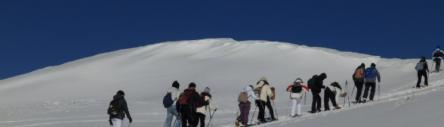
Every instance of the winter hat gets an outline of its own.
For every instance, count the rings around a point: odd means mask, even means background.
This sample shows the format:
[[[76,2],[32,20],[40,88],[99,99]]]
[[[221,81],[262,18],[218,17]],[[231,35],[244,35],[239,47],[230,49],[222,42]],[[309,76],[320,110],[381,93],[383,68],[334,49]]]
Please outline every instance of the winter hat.
[[[205,87],[203,92],[208,93],[210,93],[210,88],[209,87]]]
[[[423,56],[422,56],[420,61],[423,62],[427,61],[425,60],[427,59]]]
[[[361,63],[360,67],[361,67],[365,68],[365,64],[363,63]]]
[[[376,67],[376,64],[375,63],[371,63],[371,67]]]
[[[197,85],[193,82],[192,82],[189,84],[189,88],[195,88],[196,86]]]
[[[267,81],[266,76],[265,78],[264,76],[260,78],[260,81]]]
[[[326,79],[327,77],[326,73],[321,73],[320,76],[320,78]]]
[[[125,95],[124,91],[123,90],[119,90],[117,93],[117,95]]]
[[[298,78],[293,82],[298,83],[303,83],[303,80],[300,78]]]
[[[177,80],[173,82],[172,87],[174,87],[178,89],[179,89],[180,84],[179,84]]]

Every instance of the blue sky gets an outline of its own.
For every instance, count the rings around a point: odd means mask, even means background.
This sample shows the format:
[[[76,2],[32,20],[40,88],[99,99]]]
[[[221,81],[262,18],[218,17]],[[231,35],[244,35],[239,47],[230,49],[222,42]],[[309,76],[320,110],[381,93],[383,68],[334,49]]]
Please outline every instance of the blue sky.
[[[290,42],[312,46],[318,46],[350,51],[366,53],[385,57],[414,58],[424,55],[429,56],[434,48],[444,42],[443,36],[444,30],[444,2],[438,1],[411,1],[407,0],[389,1],[327,0],[323,1],[313,0],[219,0],[179,0],[175,1],[165,0],[33,0],[1,0],[0,5],[0,56],[2,60],[0,64],[0,79],[2,79],[24,73],[47,66],[55,65],[100,53],[121,49],[145,45],[162,41],[210,38],[233,38],[237,40],[266,40]]]

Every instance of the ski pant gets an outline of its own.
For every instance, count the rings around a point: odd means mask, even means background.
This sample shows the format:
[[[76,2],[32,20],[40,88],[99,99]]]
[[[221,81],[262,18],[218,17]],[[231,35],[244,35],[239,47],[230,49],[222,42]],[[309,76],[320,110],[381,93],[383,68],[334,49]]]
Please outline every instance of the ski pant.
[[[427,87],[428,85],[428,79],[427,72],[425,71],[418,71],[417,73],[418,79],[416,87],[418,87],[419,89],[421,81],[423,76],[424,76],[424,80],[426,80],[424,82]]]
[[[122,119],[114,118],[110,120],[113,122],[112,123],[112,127],[122,127],[122,122],[123,120]]]
[[[272,120],[275,120],[276,119],[274,115],[275,115],[274,112],[273,107],[271,101],[271,100],[268,96],[267,99],[266,106],[268,109]]]
[[[250,103],[249,101],[245,102],[241,102],[239,103],[240,115],[240,120],[243,125],[247,125],[248,124],[248,120],[250,108],[251,108]]]
[[[332,103],[335,108],[338,107],[339,107],[336,102],[336,93],[331,91],[328,87],[324,92],[324,106],[325,110],[330,110],[329,103],[330,99]]]
[[[196,112],[194,111],[193,110],[191,106],[187,105],[183,105],[179,106],[181,107],[180,109],[182,121],[181,120],[182,124],[182,127],[197,127],[197,121]]]
[[[372,102],[373,100],[375,92],[376,84],[377,83],[371,82],[366,82],[365,84],[365,88],[363,98],[367,99],[367,98],[369,94],[370,91],[370,95],[369,98]]]
[[[291,116],[300,115],[301,115],[302,101],[302,99],[300,98],[295,98],[291,99],[292,103],[291,110]],[[296,111],[297,109],[297,113],[296,115]]]
[[[441,60],[440,58],[436,58],[434,59],[435,63],[435,68],[436,72],[439,72],[440,68]]]
[[[206,115],[199,112],[197,114],[196,112],[197,121],[195,122],[200,124],[200,127],[205,127],[205,119]]]
[[[313,92],[311,92],[313,96],[312,107],[311,109],[313,109],[310,111],[315,112],[321,111],[321,98],[319,94],[321,93],[319,92],[311,91]]]
[[[354,80],[355,85],[356,89],[356,95],[355,100],[356,102],[360,102],[361,100],[363,85],[364,85],[364,81],[362,80]]]
[[[180,118],[175,105],[173,105],[167,108],[167,115],[165,123],[164,122],[164,127],[171,127],[172,121],[173,121],[173,117],[175,117],[175,125],[172,126],[176,127],[180,127],[181,125],[181,118]]]
[[[258,120],[261,122],[265,122],[265,115],[264,117],[265,113],[265,102],[261,100],[257,100],[255,101],[257,106],[259,110],[258,116]]]

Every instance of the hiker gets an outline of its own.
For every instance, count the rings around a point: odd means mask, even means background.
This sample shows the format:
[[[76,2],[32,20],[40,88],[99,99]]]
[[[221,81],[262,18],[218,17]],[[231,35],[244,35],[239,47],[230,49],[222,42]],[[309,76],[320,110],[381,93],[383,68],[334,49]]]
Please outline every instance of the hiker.
[[[200,107],[197,108],[197,113],[196,115],[198,119],[197,118],[197,123],[201,124],[200,125],[200,127],[205,127],[205,122],[206,112],[209,112],[210,116],[212,115],[213,111],[216,111],[217,109],[212,102],[212,95],[210,93],[210,88],[208,87],[206,87],[203,92],[202,92],[200,96],[201,96],[201,102],[202,100]]]
[[[177,110],[180,112],[182,127],[197,127],[197,123],[196,110],[197,106],[200,105],[201,101],[200,95],[196,92],[196,84],[193,82],[191,82],[188,87],[188,88],[184,90],[184,91],[179,97],[179,99],[176,105]]]
[[[256,87],[255,88],[255,93],[259,96],[257,100],[256,101],[256,105],[257,105],[259,109],[258,120],[262,123],[267,122],[265,119],[265,107],[267,103],[270,99],[269,97],[273,96],[273,94],[268,82],[265,77],[262,77],[257,83]],[[275,120],[274,113],[273,115],[273,111],[271,108],[270,112],[271,118]]]
[[[248,86],[241,92],[240,93],[238,99],[239,104],[238,104],[240,112],[240,114],[237,119],[236,126],[236,127],[247,126],[248,126],[248,121],[249,113],[251,106],[251,102],[249,100],[249,94],[250,90],[252,93],[252,88],[249,86]]]
[[[253,88],[255,88],[251,85],[247,85],[239,95],[238,102],[239,102],[238,107],[239,105],[240,114],[238,118],[238,121],[242,124],[238,124],[238,126],[247,126],[248,124],[249,118],[249,114],[251,107],[251,102],[257,99],[257,97],[254,92]],[[253,112],[255,112],[254,110]]]
[[[334,109],[340,109],[341,107],[340,108],[336,102],[336,99],[337,93],[341,93],[339,94],[344,95],[344,92],[343,92],[341,87],[338,82],[334,82],[327,86],[324,92],[324,107],[325,111],[329,111],[330,110],[329,101],[331,101],[334,107]]]
[[[174,127],[180,127],[181,125],[181,119],[178,112],[176,108],[176,103],[179,97],[180,93],[179,89],[180,85],[177,80],[172,83],[172,87],[168,90],[167,94],[164,98],[164,107],[167,108],[167,116],[164,125],[164,127],[171,127],[173,117],[175,117]]]
[[[362,91],[364,83],[364,79],[365,75],[364,76],[365,69],[365,65],[364,63],[360,63],[362,64],[356,68],[352,76],[355,86],[357,91],[356,92],[355,102],[357,103],[361,103],[361,99]]]
[[[363,102],[364,104],[367,100],[367,96],[368,97],[370,91],[369,101],[373,101],[374,96],[376,87],[376,79],[378,82],[379,83],[381,79],[380,78],[380,74],[376,68],[376,64],[374,63],[372,63],[370,67],[365,70],[365,88],[363,98],[364,98]]]
[[[308,90],[308,87],[304,85],[303,86],[303,81],[301,78],[297,78],[294,82],[287,87],[287,92],[291,93],[290,94],[290,98],[292,103],[290,116],[293,117],[301,116],[302,115],[301,111],[302,105],[302,99],[303,95],[302,92],[304,92]],[[297,108],[297,112],[296,114],[296,110]]]
[[[432,54],[433,60],[435,63],[435,71],[438,72],[439,72],[440,68],[441,60],[442,57],[444,57],[444,52],[441,50],[439,46],[438,45],[436,50],[435,48],[435,50]]]
[[[323,84],[323,79],[324,81],[327,77],[328,76],[324,73],[322,73],[318,76],[319,75],[314,75],[308,82],[309,87],[311,90],[312,96],[313,94],[313,99],[310,113],[314,113],[321,112],[321,106],[322,104],[320,95],[319,95],[322,89],[326,87]]]
[[[124,97],[125,93],[121,90],[120,90],[113,96],[113,100],[111,101],[107,112],[108,112],[109,118],[109,122],[112,127],[122,127],[122,122],[125,117],[126,116],[131,124],[132,122],[132,118],[129,112],[128,108],[127,103]]]
[[[420,61],[419,61],[415,67],[416,71],[417,69],[417,74],[418,80],[416,86],[416,88],[420,88],[421,87],[420,85],[422,77],[424,76],[424,80],[425,80],[424,82],[425,86],[428,86],[428,75],[427,75],[429,71],[427,62],[425,58],[426,57],[422,57]]]

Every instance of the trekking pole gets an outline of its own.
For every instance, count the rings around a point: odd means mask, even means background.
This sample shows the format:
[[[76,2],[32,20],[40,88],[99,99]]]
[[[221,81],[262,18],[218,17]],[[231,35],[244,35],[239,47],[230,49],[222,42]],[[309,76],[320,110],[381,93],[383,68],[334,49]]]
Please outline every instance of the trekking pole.
[[[253,124],[252,123],[254,119],[257,107],[257,105],[256,105],[253,111],[252,117],[249,122],[249,123]]]
[[[348,83],[346,79],[345,86],[346,92],[348,92]],[[344,105],[345,107],[346,102],[346,98],[344,97],[343,107]],[[347,94],[347,99],[349,97]]]
[[[351,106],[351,104],[349,96],[348,97],[348,104],[350,108]],[[352,93],[351,93],[353,96],[354,92],[356,86],[354,86],[352,90]]]
[[[273,104],[274,112],[276,116],[276,119],[280,119],[279,118],[277,110],[274,99],[273,101]]]
[[[380,98],[380,87],[382,83],[379,82],[378,85],[378,101]]]
[[[211,122],[214,115],[217,110],[217,107],[216,110],[215,108],[213,112],[210,116],[210,117],[209,121],[207,125],[207,127],[210,127]]]

